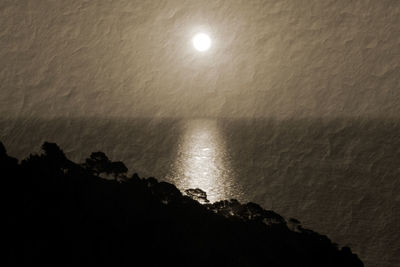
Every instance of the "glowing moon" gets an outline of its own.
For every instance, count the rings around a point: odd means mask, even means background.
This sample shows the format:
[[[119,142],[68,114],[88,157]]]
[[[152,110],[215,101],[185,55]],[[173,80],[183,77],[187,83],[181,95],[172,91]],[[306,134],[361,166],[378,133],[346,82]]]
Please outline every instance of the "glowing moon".
[[[194,45],[195,49],[201,52],[207,51],[211,46],[211,40],[209,36],[203,33],[199,33],[195,35],[192,40]]]

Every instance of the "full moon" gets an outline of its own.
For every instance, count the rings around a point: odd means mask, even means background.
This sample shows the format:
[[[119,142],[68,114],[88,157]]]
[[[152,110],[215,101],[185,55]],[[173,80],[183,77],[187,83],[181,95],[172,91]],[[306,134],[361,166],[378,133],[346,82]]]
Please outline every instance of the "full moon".
[[[209,36],[203,33],[199,33],[195,35],[192,40],[194,45],[195,49],[201,52],[207,51],[210,48],[211,44],[211,40]]]

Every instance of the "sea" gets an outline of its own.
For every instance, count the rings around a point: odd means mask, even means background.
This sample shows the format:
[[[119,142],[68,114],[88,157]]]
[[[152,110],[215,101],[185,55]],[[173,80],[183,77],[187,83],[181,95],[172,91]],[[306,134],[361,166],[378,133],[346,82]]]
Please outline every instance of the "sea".
[[[129,170],[129,175],[137,173],[142,177],[152,177],[175,184],[180,189],[199,188],[207,192],[208,199],[212,202],[225,199],[237,199],[242,202],[256,202],[266,209],[274,210],[286,218],[297,218],[305,227],[326,235],[340,246],[349,246],[361,259],[367,267],[387,267],[400,266],[400,120],[377,118],[313,118],[291,119],[257,118],[105,118],[98,117],[82,118],[58,117],[49,119],[35,118],[0,119],[0,140],[6,146],[8,154],[21,160],[32,154],[41,153],[40,147],[44,141],[56,142],[70,159],[76,162],[84,162],[91,152],[102,151],[113,161],[123,161]]]

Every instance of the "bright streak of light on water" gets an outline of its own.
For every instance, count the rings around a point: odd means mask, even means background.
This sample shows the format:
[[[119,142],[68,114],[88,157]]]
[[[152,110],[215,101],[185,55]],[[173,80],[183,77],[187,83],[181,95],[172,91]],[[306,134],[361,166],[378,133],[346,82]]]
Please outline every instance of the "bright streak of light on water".
[[[226,149],[223,137],[218,129],[218,122],[215,120],[201,119],[191,120],[186,122],[183,128],[183,133],[179,141],[177,157],[169,179],[174,180],[177,186],[182,190],[193,188],[199,188],[206,192],[208,199],[212,202],[219,200],[231,198],[234,193],[234,179],[229,160],[229,156]]]

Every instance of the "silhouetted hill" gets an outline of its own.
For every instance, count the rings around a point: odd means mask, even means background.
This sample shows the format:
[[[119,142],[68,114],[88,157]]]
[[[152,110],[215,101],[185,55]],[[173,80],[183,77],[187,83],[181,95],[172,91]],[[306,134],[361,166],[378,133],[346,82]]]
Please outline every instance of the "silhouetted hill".
[[[159,266],[163,265],[186,266],[363,266],[362,261],[346,247],[340,249],[325,236],[304,228],[296,219],[286,220],[275,212],[263,209],[255,203],[242,204],[235,200],[227,200],[209,204],[205,193],[199,189],[187,190],[184,196],[174,185],[164,182],[159,182],[154,178],[140,178],[136,173],[128,178],[126,166],[121,162],[111,162],[103,152],[93,152],[84,164],[77,164],[67,159],[64,153],[55,143],[43,143],[44,154],[31,155],[20,163],[7,155],[5,147],[0,142],[0,167],[3,201],[5,205],[6,237],[6,265],[25,265],[72,266],[80,264],[92,265],[135,266]],[[112,178],[103,180],[104,175]]]

